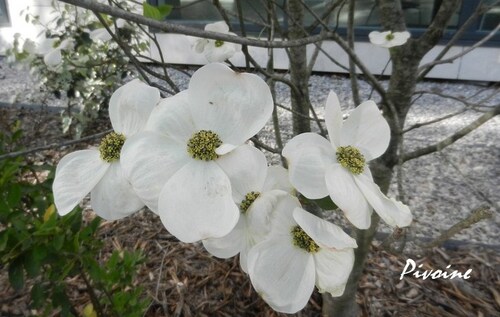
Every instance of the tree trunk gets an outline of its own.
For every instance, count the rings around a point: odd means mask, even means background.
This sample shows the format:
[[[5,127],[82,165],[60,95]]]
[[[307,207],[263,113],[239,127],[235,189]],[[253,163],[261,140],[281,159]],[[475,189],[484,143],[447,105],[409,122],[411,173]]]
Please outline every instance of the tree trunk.
[[[297,89],[291,89],[291,106],[294,113],[292,113],[293,123],[293,131],[294,135],[311,131],[309,116],[309,110],[311,106],[309,98],[308,82],[309,78],[307,60],[307,53],[306,46],[293,47],[288,50],[288,54],[290,62],[289,66],[291,81]],[[304,18],[304,9],[300,0],[291,0],[288,2],[289,26],[289,31],[288,36],[290,40],[302,38],[306,36],[303,26]]]

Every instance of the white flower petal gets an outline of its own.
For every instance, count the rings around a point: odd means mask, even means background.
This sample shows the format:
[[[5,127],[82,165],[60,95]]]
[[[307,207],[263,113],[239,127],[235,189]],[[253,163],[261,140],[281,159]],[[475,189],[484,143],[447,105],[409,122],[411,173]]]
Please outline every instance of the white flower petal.
[[[149,86],[137,79],[135,79],[124,85],[116,90],[111,97],[109,104],[109,114],[113,129],[117,132],[125,134],[128,137],[142,130],[146,123],[152,110],[160,100],[160,94],[158,89]]]
[[[58,40],[59,39],[53,38],[47,38],[43,40],[42,40],[38,46],[37,47],[37,54],[44,55],[54,50],[55,49],[55,45]]]
[[[352,270],[354,262],[354,254],[353,249],[338,250],[334,251],[326,249],[322,249],[313,255],[314,256],[316,272],[316,285],[321,293],[326,292],[330,293],[333,296],[341,296],[343,293],[349,276]]]
[[[327,128],[330,141],[335,148],[340,146],[340,142],[343,118],[338,97],[332,90],[328,96],[326,103],[325,110],[325,123]]]
[[[69,39],[65,39],[59,44],[58,48],[60,48],[62,50],[70,50],[74,49],[75,44],[75,40],[70,38]]]
[[[233,200],[238,203],[242,201],[247,193],[254,191],[260,192],[263,186],[266,177],[267,167],[267,161],[265,155],[257,149],[249,145],[246,144],[238,147],[230,153],[220,157],[215,162],[217,163],[230,179],[233,192]]]
[[[320,247],[334,249],[338,250],[348,248],[353,248],[357,247],[356,240],[352,238],[348,235],[339,227],[308,212],[300,208],[295,208],[293,215],[294,219],[298,224]]]
[[[370,227],[372,210],[365,197],[356,184],[351,173],[347,171],[339,164],[332,164],[327,169],[325,177],[326,185],[328,189],[330,197],[335,204],[343,211],[347,219],[356,227],[360,229],[366,229]]]
[[[291,239],[273,240],[267,240],[260,243],[250,250],[248,257],[248,269],[251,281],[255,289],[272,308],[277,311],[287,313],[294,313],[302,309],[307,303],[313,291],[315,282],[315,273],[313,257],[308,253],[301,250],[292,245]]]
[[[407,41],[410,37],[411,36],[409,32],[405,31],[403,32],[395,32],[393,33],[394,39],[390,42],[392,42],[392,46],[400,46],[406,43]]]
[[[386,197],[380,190],[380,188],[370,179],[365,175],[362,174],[355,177],[354,178],[358,186],[370,204],[381,218],[390,226],[405,227],[410,225],[412,221],[412,215],[410,209],[402,203],[391,198]]]
[[[125,179],[119,161],[111,164],[106,173],[96,185],[91,192],[91,205],[96,214],[105,219],[110,220],[116,220],[127,216],[137,211],[145,205],[134,192],[130,183]]]
[[[246,212],[245,216],[247,220],[247,230],[252,246],[264,239],[271,230],[271,226],[275,212],[282,212],[284,208],[291,210],[298,205],[296,198],[291,196],[285,192],[280,190],[271,190],[273,191],[264,192],[256,199]],[[293,227],[293,219],[281,221],[280,226],[287,222]]]
[[[373,31],[369,33],[369,38],[371,43],[377,45],[381,46],[386,44],[387,40],[386,39],[387,35],[391,33],[390,31],[381,32],[377,31]]]
[[[236,255],[245,248],[246,243],[245,238],[246,238],[245,227],[246,218],[241,215],[234,229],[230,233],[223,237],[219,238],[214,238],[206,239],[202,241],[205,248],[209,253],[217,257],[222,258],[228,258],[232,257]]]
[[[161,191],[159,201],[159,214],[164,225],[169,232],[183,242],[194,242],[205,239],[222,237],[228,234],[235,226],[241,213],[232,198],[231,185],[229,179],[222,169],[214,162],[199,161],[194,159],[172,176]]]
[[[161,190],[170,177],[186,164],[190,158],[185,148],[173,140],[157,133],[148,131],[143,131],[126,140],[121,152],[120,163],[125,174],[131,183],[135,192],[152,211],[158,212],[158,200]]]
[[[272,190],[277,189],[282,190],[290,194],[294,194],[295,190],[293,186],[290,182],[287,170],[281,166],[276,165],[274,166],[269,166],[267,170],[267,174],[262,190],[263,192]]]
[[[228,33],[229,31],[229,27],[226,23],[225,21],[220,21],[212,23],[206,25],[204,29],[207,31],[209,31],[221,33]]]
[[[261,130],[272,114],[273,108],[273,100],[268,86],[261,78],[253,74],[234,72],[224,64],[213,63],[204,66],[194,73],[189,84],[189,92],[190,108],[196,128],[200,130],[210,130],[218,134],[223,142],[235,145],[240,145]]]
[[[63,157],[57,166],[53,186],[54,202],[60,215],[65,215],[75,208],[80,201],[92,190],[101,179],[106,172],[110,165],[101,160],[99,151],[95,150],[81,150],[69,154]]]
[[[318,199],[328,196],[328,191],[324,179],[326,168],[335,162],[335,152],[330,142],[324,138],[314,133],[303,133],[291,139],[284,148],[282,154],[287,160],[289,168],[289,175],[290,181],[296,189],[306,197],[312,199]]]
[[[232,144],[224,143],[215,150],[216,154],[221,156],[229,153],[238,147],[238,146]]]
[[[364,102],[355,109],[344,123],[341,135],[341,146],[350,145],[357,147],[363,154],[368,162],[369,161],[382,155],[388,147],[390,139],[390,129],[388,124],[380,112],[377,106],[373,101],[369,100],[369,101]]]
[[[297,207],[301,207],[299,200],[294,196],[287,194],[286,195],[280,196],[277,203],[274,207],[274,210],[271,214],[271,229],[269,233],[269,236],[285,238],[289,239],[291,231],[297,224],[293,217],[293,212]]]
[[[240,50],[240,46],[236,44],[228,42],[224,42],[219,46],[216,45],[216,41],[210,39],[206,45],[205,44],[204,50],[204,54],[209,62],[224,62],[232,57]]]
[[[187,94],[185,90],[173,96],[161,100],[158,104],[152,111],[146,124],[145,130],[152,131],[168,136],[176,140],[182,144],[186,144],[196,131],[187,104]]]
[[[45,55],[43,61],[44,59],[44,63],[49,67],[54,68],[58,66],[62,63],[62,58],[61,49],[54,49]]]

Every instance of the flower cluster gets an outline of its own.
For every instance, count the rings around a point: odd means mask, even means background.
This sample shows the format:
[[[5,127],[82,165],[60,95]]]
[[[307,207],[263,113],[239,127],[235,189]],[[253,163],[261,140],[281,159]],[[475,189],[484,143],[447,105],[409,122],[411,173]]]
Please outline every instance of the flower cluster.
[[[58,165],[53,188],[56,205],[60,214],[66,214],[90,192],[92,207],[98,215],[107,219],[117,219],[128,215],[145,205],[159,216],[166,229],[181,241],[190,243],[201,241],[208,252],[219,258],[228,258],[239,254],[241,269],[248,274],[255,289],[274,310],[287,313],[295,313],[306,305],[314,289],[337,296],[342,295],[354,262],[355,241],[339,227],[304,210],[296,195],[296,189],[306,197],[313,199],[330,196],[356,227],[367,228],[373,207],[389,225],[408,226],[412,218],[407,207],[383,195],[373,181],[366,163],[384,153],[389,141],[389,127],[373,102],[362,103],[344,123],[337,97],[332,92],[328,98],[325,119],[331,141],[310,133],[297,136],[288,143],[283,152],[290,166],[289,171],[281,167],[269,166],[263,153],[246,142],[261,130],[269,119],[273,110],[273,100],[269,88],[261,78],[252,74],[234,72],[224,64],[212,63],[201,68],[192,75],[188,89],[168,98],[161,99],[158,90],[135,80],[118,89],[111,98],[109,112],[114,132],[102,139],[99,148],[74,152],[64,157]]]
[[[225,42],[220,40],[216,40],[201,38],[197,38],[192,46],[196,53],[203,54],[209,62],[223,62],[232,57],[237,53],[241,51],[241,45],[233,43]],[[236,35],[235,33],[229,32],[229,26],[223,21],[207,24],[204,29],[205,31],[209,31],[232,35]]]

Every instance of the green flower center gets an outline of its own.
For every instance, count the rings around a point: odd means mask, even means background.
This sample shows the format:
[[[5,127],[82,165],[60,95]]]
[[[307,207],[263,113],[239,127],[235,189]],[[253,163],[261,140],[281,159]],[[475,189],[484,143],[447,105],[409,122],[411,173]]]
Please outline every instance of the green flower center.
[[[348,169],[352,173],[357,175],[361,174],[364,170],[365,164],[365,158],[357,148],[350,146],[342,146],[337,148],[336,154],[337,160],[343,167]]]
[[[245,195],[245,197],[240,204],[240,206],[239,206],[242,213],[245,213],[255,200],[259,197],[260,193],[258,192],[251,191]]]
[[[215,40],[215,47],[221,47],[224,43],[224,41],[220,40]]]
[[[390,41],[394,39],[396,37],[392,34],[394,33],[388,33],[386,36],[386,40]]]
[[[109,163],[114,161],[119,160],[121,150],[124,144],[126,139],[124,135],[120,133],[112,132],[104,137],[101,141],[99,148],[100,155],[101,159]]]
[[[200,130],[193,135],[190,139],[187,144],[187,152],[195,159],[207,161],[214,160],[218,158],[218,156],[215,151],[222,143],[222,142],[217,134],[209,130]]]
[[[291,231],[292,236],[294,245],[302,249],[303,249],[309,253],[314,253],[319,252],[320,248],[312,238],[306,233],[304,231],[301,227],[297,225]]]

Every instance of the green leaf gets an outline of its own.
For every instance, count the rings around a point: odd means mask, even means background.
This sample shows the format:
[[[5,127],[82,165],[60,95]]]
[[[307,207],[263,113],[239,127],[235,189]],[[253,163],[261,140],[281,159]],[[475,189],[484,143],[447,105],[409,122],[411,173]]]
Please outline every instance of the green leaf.
[[[22,289],[24,285],[24,275],[23,271],[22,260],[21,258],[17,258],[17,259],[10,263],[8,270],[9,278],[10,283],[15,290],[18,291]]]
[[[7,245],[8,239],[8,235],[9,231],[5,230],[1,232],[0,233],[0,252],[4,251]]]
[[[172,9],[172,7],[173,6],[164,4],[157,7],[149,4],[147,2],[143,2],[143,14],[145,17],[160,21],[164,20],[165,17],[169,15]]]
[[[41,306],[46,297],[46,295],[42,287],[41,283],[35,283],[31,291],[31,298],[33,301],[33,306],[37,308]]]

